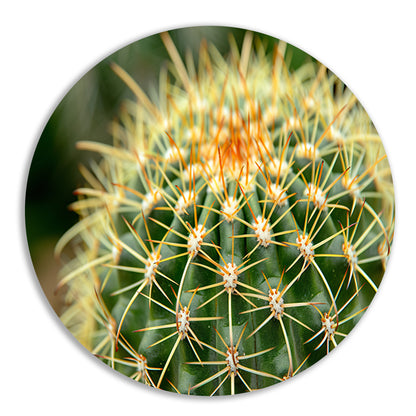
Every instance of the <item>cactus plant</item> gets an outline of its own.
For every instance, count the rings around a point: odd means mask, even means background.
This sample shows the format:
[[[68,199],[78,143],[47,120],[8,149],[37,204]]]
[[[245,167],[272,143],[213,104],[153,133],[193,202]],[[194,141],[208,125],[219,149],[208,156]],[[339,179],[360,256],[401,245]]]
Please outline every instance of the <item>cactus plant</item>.
[[[77,143],[79,149],[100,153],[101,161],[81,170],[87,185],[76,190],[79,199],[70,207],[79,214],[79,222],[62,237],[56,248],[57,256],[70,241],[74,244],[74,257],[64,265],[58,289],[65,287],[68,307],[60,319],[90,351],[117,371],[151,386],[184,394],[233,394],[258,389],[286,380],[324,357],[351,331],[377,292],[389,256],[394,228],[394,200],[390,171],[381,141],[368,115],[351,91],[325,67],[310,59],[294,71],[288,67],[285,43],[276,41],[271,53],[248,31],[240,48],[232,39],[228,56],[224,58],[212,45],[202,42],[196,64],[189,55],[183,60],[168,33],[160,35],[172,60],[167,68],[161,69],[158,96],[151,100],[122,68],[114,64],[113,70],[135,95],[136,100],[125,103],[118,122],[112,123],[113,145],[84,141]]]

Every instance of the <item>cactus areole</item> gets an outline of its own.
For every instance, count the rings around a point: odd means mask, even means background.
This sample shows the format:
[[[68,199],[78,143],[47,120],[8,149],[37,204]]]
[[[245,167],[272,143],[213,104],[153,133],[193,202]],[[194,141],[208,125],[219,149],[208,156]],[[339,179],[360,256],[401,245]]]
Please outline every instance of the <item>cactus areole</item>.
[[[85,186],[78,188],[72,208],[79,216],[79,222],[61,237],[56,250],[58,257],[64,246],[73,247],[74,257],[63,265],[58,290],[66,290],[67,306],[60,318],[84,346],[114,369],[149,386],[182,394],[225,395],[251,391],[282,382],[316,363],[342,341],[361,317],[378,290],[390,252],[394,229],[394,194],[389,166],[379,137],[369,117],[354,95],[333,73],[310,57],[297,67],[292,64],[293,49],[283,42],[248,32],[238,41],[231,39],[227,53],[220,53],[211,42],[202,40],[197,53],[179,52],[172,32],[159,35],[170,58],[161,69],[156,94],[147,94],[136,79],[114,62],[112,76],[131,90],[118,120],[112,124],[112,145],[88,141],[77,142],[78,149],[99,154],[101,159],[83,171]]]

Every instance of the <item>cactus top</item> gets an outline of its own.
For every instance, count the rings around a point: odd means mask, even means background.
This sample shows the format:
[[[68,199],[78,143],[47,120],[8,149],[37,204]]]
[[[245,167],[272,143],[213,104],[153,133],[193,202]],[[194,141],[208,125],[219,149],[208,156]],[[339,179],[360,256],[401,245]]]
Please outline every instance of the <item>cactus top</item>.
[[[379,138],[365,110],[346,86],[326,68],[310,59],[294,71],[289,67],[285,43],[277,41],[270,51],[249,32],[239,48],[232,40],[228,57],[224,57],[212,46],[203,41],[196,64],[188,54],[183,60],[168,33],[161,36],[172,61],[161,71],[158,92],[151,100],[122,68],[114,64],[114,71],[136,96],[124,106],[118,123],[112,123],[114,145],[80,141],[78,148],[99,152],[103,160],[84,173],[87,185],[75,191],[79,198],[72,206],[81,219],[58,243],[57,253],[71,240],[77,245],[75,258],[64,268],[60,286],[68,286],[68,308],[61,319],[90,350],[118,371],[156,388],[191,394],[232,394],[260,388],[285,380],[319,360],[340,342],[356,324],[378,289],[390,250],[394,227],[394,204],[390,170]]]

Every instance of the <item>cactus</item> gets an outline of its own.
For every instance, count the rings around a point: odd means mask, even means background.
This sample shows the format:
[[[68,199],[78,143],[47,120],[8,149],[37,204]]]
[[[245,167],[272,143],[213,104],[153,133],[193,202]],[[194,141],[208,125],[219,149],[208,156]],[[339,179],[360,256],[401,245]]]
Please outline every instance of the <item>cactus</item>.
[[[79,198],[70,207],[79,214],[79,222],[62,237],[56,248],[57,255],[71,241],[74,245],[74,257],[64,265],[58,289],[65,286],[68,307],[60,318],[82,344],[115,370],[150,386],[183,394],[218,395],[239,393],[266,387],[290,378],[328,354],[354,327],[378,290],[390,251],[394,228],[394,202],[391,175],[382,144],[367,114],[350,90],[325,67],[311,60],[295,70],[288,69],[285,43],[276,41],[272,53],[248,31],[240,48],[231,40],[229,56],[223,57],[212,45],[202,42],[196,64],[188,56],[184,63],[168,32],[161,35],[172,62],[161,71],[158,96],[151,100],[122,68],[114,64],[112,69],[133,92],[137,101],[129,101],[122,109],[119,122],[112,123],[113,145],[82,141],[77,148],[101,154],[101,161],[81,170],[87,185],[75,191]]]

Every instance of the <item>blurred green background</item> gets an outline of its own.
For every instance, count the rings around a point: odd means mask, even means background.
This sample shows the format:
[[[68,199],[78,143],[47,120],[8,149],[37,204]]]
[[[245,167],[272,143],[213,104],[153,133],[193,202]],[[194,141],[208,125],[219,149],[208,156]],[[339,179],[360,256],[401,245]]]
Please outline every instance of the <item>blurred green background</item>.
[[[34,268],[45,294],[55,311],[59,314],[63,306],[63,292],[53,293],[57,283],[60,264],[53,254],[54,247],[61,235],[77,221],[77,215],[66,208],[76,199],[72,191],[84,184],[78,170],[78,164],[82,163],[88,166],[91,158],[96,157],[92,153],[75,149],[75,143],[80,140],[87,140],[111,143],[111,137],[108,129],[110,122],[117,117],[122,101],[134,96],[112,70],[109,65],[114,62],[126,70],[140,85],[146,93],[156,86],[160,69],[169,58],[158,33],[133,43],[108,56],[85,74],[69,91],[55,109],[39,139],[30,168],[27,185],[25,214],[27,239]],[[170,31],[171,36],[182,57],[185,51],[191,50],[196,58],[201,40],[205,39],[213,43],[222,54],[226,55],[229,48],[229,37],[233,35],[238,45],[242,44],[245,30],[237,28],[209,26],[205,27],[192,27]],[[296,68],[311,57],[289,44],[287,51],[291,56],[291,70]],[[267,44],[267,49],[271,52],[276,39],[263,34],[255,33]]]

